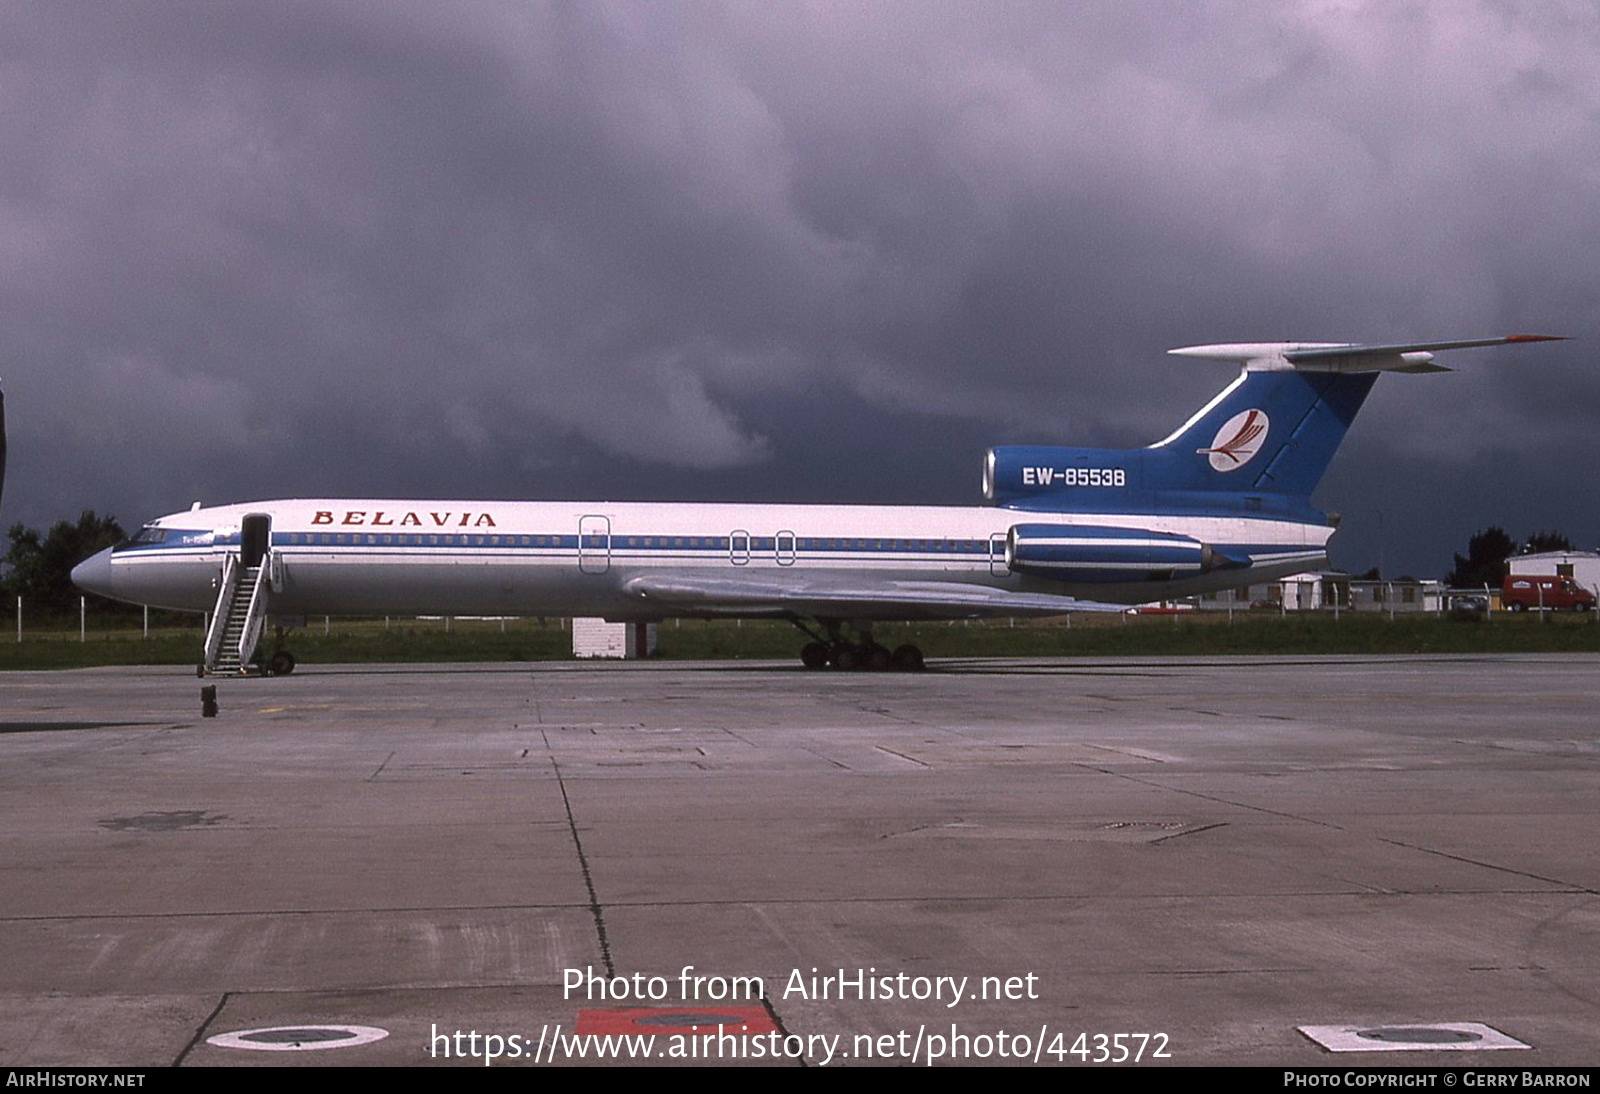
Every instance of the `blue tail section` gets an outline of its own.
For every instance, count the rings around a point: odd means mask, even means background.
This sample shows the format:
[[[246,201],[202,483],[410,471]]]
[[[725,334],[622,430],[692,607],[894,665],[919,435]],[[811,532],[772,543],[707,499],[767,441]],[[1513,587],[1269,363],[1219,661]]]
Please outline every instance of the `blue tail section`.
[[[990,450],[985,472],[986,495],[1000,505],[1032,511],[1074,512],[1267,513],[1299,519],[1321,519],[1309,500],[1376,379],[1377,373],[1304,372],[1286,369],[1244,369],[1238,379],[1167,438],[1145,449],[1123,450],[1037,446],[1009,446]]]
[[[1381,344],[1305,342],[1237,343],[1191,346],[1168,351],[1177,356],[1238,362],[1245,366],[1236,380],[1169,437],[1145,449],[1121,450],[1012,445],[989,450],[985,465],[984,488],[987,499],[1013,509],[1047,512],[1153,513],[1205,515],[1270,514],[1308,522],[1322,519],[1309,499],[1380,372],[1420,373],[1449,370],[1433,363],[1435,351],[1563,340],[1559,336],[1519,334],[1494,338]]]
[[[1176,432],[1147,450],[1145,485],[1150,488],[1234,492],[1259,491],[1308,497],[1314,491],[1377,378],[1377,372],[1350,374],[1249,370]]]

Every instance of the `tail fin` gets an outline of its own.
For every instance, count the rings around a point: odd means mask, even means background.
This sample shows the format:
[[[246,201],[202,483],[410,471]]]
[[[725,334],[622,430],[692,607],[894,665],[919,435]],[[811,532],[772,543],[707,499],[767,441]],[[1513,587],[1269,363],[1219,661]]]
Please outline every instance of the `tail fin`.
[[[1238,379],[1167,438],[1150,447],[1146,463],[1146,484],[1149,488],[1232,492],[1257,491],[1308,497],[1317,486],[1376,379],[1376,373],[1348,375],[1256,370],[1246,367]]]
[[[1447,371],[1434,363],[1432,351],[1559,339],[1541,335],[1515,335],[1496,339],[1381,345],[1330,343],[1251,343],[1196,346],[1169,351],[1176,355],[1238,362],[1243,366],[1238,378],[1168,437],[1144,449],[1127,451],[1043,446],[1008,446],[991,449],[985,462],[984,493],[993,502],[1015,508],[1044,511],[1284,512],[1303,518],[1311,512],[1309,500],[1380,372]]]
[[[1380,372],[1449,371],[1433,362],[1433,351],[1557,339],[1541,335],[1515,335],[1504,338],[1379,345],[1324,343],[1252,343],[1187,347],[1169,351],[1174,355],[1240,362],[1244,367],[1238,379],[1167,438],[1150,447],[1169,479],[1168,488],[1235,492],[1252,491],[1307,497],[1314,491]]]

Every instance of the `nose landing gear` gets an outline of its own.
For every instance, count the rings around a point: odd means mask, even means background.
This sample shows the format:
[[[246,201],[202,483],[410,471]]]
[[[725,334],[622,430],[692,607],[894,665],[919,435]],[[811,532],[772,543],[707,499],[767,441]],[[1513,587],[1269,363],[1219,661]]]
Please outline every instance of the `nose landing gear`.
[[[297,663],[294,655],[284,647],[285,626],[280,624],[275,627],[275,638],[272,653],[266,658],[264,667],[270,676],[287,676],[293,672]]]

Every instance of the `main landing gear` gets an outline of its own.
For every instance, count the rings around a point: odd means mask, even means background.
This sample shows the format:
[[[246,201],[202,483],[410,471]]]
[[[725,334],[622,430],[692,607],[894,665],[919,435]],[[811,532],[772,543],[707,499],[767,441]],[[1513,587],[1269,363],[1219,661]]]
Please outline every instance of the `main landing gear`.
[[[803,621],[795,618],[794,625],[812,639],[801,650],[801,660],[806,668],[818,670],[832,667],[844,671],[921,671],[925,668],[922,651],[915,645],[903,644],[892,651],[872,639],[870,624],[852,624],[854,638],[846,638],[843,633],[844,623],[838,620],[818,620],[826,634],[818,634]]]

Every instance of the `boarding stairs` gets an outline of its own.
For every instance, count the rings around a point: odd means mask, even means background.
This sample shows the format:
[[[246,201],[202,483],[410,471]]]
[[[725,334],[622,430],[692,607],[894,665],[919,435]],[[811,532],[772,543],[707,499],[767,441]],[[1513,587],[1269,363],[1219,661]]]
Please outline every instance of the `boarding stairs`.
[[[204,675],[242,676],[252,673],[251,660],[265,624],[271,565],[269,557],[263,557],[259,565],[245,566],[238,555],[229,555],[225,560],[218,597],[206,638],[204,658],[201,668]]]

